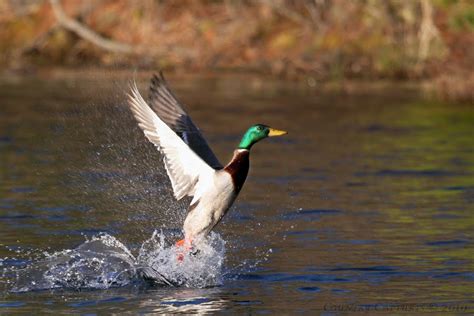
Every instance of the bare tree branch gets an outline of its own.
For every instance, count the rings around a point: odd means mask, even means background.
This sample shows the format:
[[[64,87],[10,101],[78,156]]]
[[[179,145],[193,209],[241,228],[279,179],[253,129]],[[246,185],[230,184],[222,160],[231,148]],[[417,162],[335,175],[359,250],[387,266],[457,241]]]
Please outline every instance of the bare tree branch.
[[[122,43],[112,40],[103,37],[95,32],[91,29],[66,15],[61,6],[59,0],[50,0],[51,5],[54,13],[60,25],[84,39],[92,43],[101,48],[111,52],[120,53],[131,54],[136,52],[136,49],[132,46],[128,44]]]
[[[419,43],[418,56],[419,62],[425,61],[428,56],[430,45],[433,39],[437,37],[439,33],[437,28],[433,21],[433,8],[429,0],[420,0],[422,15],[422,19],[418,35],[419,39]]]

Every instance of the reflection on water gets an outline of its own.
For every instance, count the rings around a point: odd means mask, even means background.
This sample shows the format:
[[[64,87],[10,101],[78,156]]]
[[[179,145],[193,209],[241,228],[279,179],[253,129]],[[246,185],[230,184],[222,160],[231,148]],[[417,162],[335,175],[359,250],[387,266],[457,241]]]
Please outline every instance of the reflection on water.
[[[225,299],[219,297],[219,289],[200,290],[196,289],[183,289],[185,290],[176,291],[170,295],[161,297],[158,305],[155,299],[141,302],[140,309],[150,312],[169,313],[185,313],[202,315],[207,314],[221,310],[225,308],[228,301]]]
[[[368,308],[397,306],[401,304],[426,304],[429,311],[439,311],[442,306],[472,307],[474,273],[472,269],[474,177],[473,151],[474,117],[471,105],[447,104],[420,100],[413,91],[396,87],[352,96],[316,91],[294,84],[275,82],[249,77],[230,77],[170,78],[172,84],[222,161],[228,160],[243,131],[251,124],[259,122],[289,130],[288,137],[264,142],[253,149],[250,176],[235,206],[217,231],[225,242],[220,286],[209,288],[155,288],[142,283],[125,282],[126,286],[104,290],[66,290],[8,293],[14,282],[9,272],[44,260],[49,254],[75,248],[103,232],[120,241],[134,259],[155,229],[164,227],[168,235],[179,236],[188,201],[175,203],[159,155],[145,139],[122,103],[127,78],[30,79],[0,83],[0,274],[0,312],[74,312],[78,313],[161,312],[206,313],[217,311],[233,313],[287,313],[331,310],[338,311],[349,303]],[[117,276],[108,269],[102,281]]]

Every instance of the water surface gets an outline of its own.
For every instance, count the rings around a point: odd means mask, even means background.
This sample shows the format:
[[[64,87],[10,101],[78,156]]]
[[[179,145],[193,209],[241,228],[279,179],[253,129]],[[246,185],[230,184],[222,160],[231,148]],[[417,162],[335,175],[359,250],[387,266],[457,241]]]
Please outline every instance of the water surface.
[[[452,104],[423,100],[415,91],[394,86],[353,95],[327,92],[293,83],[276,82],[249,76],[170,77],[169,81],[221,160],[226,163],[247,126],[261,122],[290,132],[283,138],[266,140],[253,147],[249,179],[230,213],[216,231],[226,244],[220,282],[210,287],[154,287],[139,283],[105,289],[61,289],[15,293],[10,291],[17,281],[10,272],[42,260],[54,253],[77,247],[86,240],[104,233],[117,239],[135,256],[144,242],[158,229],[177,236],[185,216],[186,202],[175,202],[158,153],[145,139],[124,104],[124,94],[129,77],[58,77],[43,75],[38,78],[3,79],[0,86],[0,313],[37,312],[95,314],[130,311],[135,313],[174,312],[277,314],[326,312],[330,314],[354,309],[377,310],[415,307],[418,311],[472,312],[474,287],[473,246],[474,157],[473,152],[474,118],[472,105]],[[146,94],[146,76],[138,76],[142,91]]]

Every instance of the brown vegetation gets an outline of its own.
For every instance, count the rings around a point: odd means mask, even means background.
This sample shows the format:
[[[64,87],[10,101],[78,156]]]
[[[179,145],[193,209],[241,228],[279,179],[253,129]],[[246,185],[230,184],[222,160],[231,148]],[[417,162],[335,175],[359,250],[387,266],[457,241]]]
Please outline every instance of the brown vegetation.
[[[0,4],[0,64],[8,68],[21,68],[33,65],[74,65],[129,66],[194,70],[225,69],[261,71],[293,77],[305,76],[313,80],[334,80],[350,78],[430,79],[441,95],[458,99],[473,100],[474,38],[474,3],[467,0],[438,0],[388,1],[368,0],[349,1],[341,0],[253,0],[139,1],[115,0],[77,1],[73,0],[25,1],[2,0]]]

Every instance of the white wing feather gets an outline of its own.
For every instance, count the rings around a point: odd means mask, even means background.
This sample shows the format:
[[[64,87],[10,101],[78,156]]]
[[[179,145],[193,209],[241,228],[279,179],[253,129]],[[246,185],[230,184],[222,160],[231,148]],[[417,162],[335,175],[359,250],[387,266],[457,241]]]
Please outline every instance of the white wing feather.
[[[171,182],[175,198],[179,200],[185,196],[194,196],[198,190],[199,185],[204,183],[211,178],[215,171],[196,154],[187,145],[173,130],[164,123],[148,105],[139,92],[135,82],[131,88],[131,94],[128,95],[129,99],[129,104],[133,113],[145,135],[158,149],[164,155],[163,159],[166,170]]]

